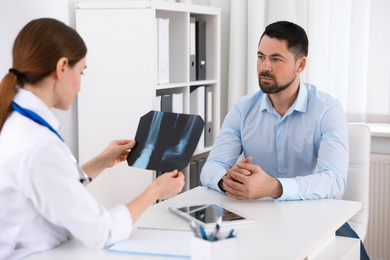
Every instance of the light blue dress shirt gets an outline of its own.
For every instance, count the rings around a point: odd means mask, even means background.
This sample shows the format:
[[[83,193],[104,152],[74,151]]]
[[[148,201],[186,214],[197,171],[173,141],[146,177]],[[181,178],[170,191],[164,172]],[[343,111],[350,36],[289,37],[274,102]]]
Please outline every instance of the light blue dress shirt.
[[[276,112],[271,103],[268,96],[261,91],[251,95],[240,98],[227,115],[207,161],[202,170],[201,177],[202,184],[212,189],[219,191],[218,183],[228,168],[232,168],[236,163],[239,156],[243,151],[245,157],[253,156],[252,164],[258,165],[269,175],[278,179],[283,187],[283,194],[278,200],[292,200],[330,198],[341,199],[345,189],[349,159],[348,133],[345,115],[341,103],[329,95],[320,91],[315,86],[301,82],[298,95],[295,102],[283,117]]]

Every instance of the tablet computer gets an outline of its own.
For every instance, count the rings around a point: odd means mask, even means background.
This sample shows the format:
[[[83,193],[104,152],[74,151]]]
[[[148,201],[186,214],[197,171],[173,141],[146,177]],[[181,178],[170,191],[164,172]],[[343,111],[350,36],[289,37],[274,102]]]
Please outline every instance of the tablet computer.
[[[225,226],[232,225],[253,223],[255,220],[237,211],[217,203],[212,204],[191,205],[179,207],[169,207],[169,210],[175,214],[189,221],[193,221],[206,227],[215,227],[216,223],[220,217],[222,221],[220,226]]]

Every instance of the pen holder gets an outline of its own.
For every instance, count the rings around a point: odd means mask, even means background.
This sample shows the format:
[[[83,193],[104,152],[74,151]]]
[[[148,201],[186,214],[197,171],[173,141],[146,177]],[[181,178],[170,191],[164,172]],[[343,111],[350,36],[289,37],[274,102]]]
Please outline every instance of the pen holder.
[[[195,237],[192,237],[191,250],[191,260],[237,260],[237,238],[231,238],[215,241],[209,241],[201,238]]]

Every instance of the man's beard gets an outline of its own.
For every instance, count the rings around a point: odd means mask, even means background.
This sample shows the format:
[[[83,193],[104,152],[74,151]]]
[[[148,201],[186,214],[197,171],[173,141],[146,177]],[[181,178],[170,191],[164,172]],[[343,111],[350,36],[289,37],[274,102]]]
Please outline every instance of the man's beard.
[[[296,77],[295,76],[293,80],[288,83],[284,85],[280,85],[280,87],[276,81],[276,79],[267,72],[260,72],[258,77],[260,89],[264,92],[262,93],[271,94],[275,94],[280,92],[286,89],[295,81]],[[270,82],[263,82],[261,81],[261,77],[265,77],[270,78],[274,80],[274,83]]]

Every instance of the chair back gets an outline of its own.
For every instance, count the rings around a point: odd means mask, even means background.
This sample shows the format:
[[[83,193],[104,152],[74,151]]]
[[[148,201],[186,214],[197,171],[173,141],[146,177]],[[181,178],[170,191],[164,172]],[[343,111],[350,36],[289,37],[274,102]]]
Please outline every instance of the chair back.
[[[371,138],[371,133],[369,127],[363,124],[355,124],[349,123],[348,126],[349,152],[349,167],[346,188],[343,197],[344,200],[359,201],[362,203],[362,207],[360,211],[351,218],[348,222],[353,229],[359,236],[362,241],[364,241],[367,231],[369,212],[369,184],[370,162]]]

